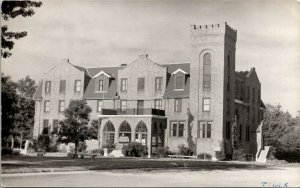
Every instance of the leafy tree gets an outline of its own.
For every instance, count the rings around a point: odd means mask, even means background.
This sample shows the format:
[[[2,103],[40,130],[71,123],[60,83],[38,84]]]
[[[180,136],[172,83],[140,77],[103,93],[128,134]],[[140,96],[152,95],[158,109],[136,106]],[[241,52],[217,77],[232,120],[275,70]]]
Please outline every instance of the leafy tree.
[[[97,120],[95,119],[91,121],[90,125],[88,125],[88,134],[89,134],[91,139],[97,139],[98,137],[98,133],[99,121],[100,121],[102,120]]]
[[[65,142],[65,143],[74,142],[75,144],[75,153],[74,157],[77,157],[77,153],[79,141],[83,141],[86,139],[90,138],[91,136],[88,129],[89,115],[91,111],[91,109],[87,104],[85,100],[71,100],[67,109],[65,109],[64,116],[65,114],[65,119],[59,122],[60,126],[60,128],[58,134],[58,141]]]
[[[265,145],[268,145],[276,147],[279,143],[278,143],[280,138],[281,138],[289,132],[292,131],[292,127],[295,126],[295,121],[292,117],[288,112],[283,112],[281,109],[281,105],[273,106],[275,105],[266,104],[267,109],[264,115],[265,116],[264,133]]]
[[[1,79],[1,93],[2,113],[2,135],[1,137],[3,145],[5,143],[9,144],[8,143],[8,139],[11,138],[12,140],[11,144],[12,143],[11,147],[14,147],[14,139],[13,135],[15,116],[18,111],[17,103],[18,101],[18,96],[16,91],[17,85],[16,83],[11,80],[10,76],[5,76],[2,72]]]
[[[300,161],[300,141],[299,137],[300,133],[300,124],[299,117],[294,118],[287,112],[283,112],[280,105],[275,106],[269,104],[265,106],[267,107],[265,114],[264,135],[265,145],[272,146],[275,148],[274,152],[274,156],[279,159],[283,159],[287,161]]]
[[[29,99],[32,99],[36,91],[37,87],[36,82],[35,84],[35,80],[31,79],[28,75],[24,78],[26,79],[22,79],[18,81],[18,90],[20,93],[20,95]]]
[[[18,106],[18,112],[15,116],[15,123],[14,134],[19,137],[20,141],[20,149],[22,144],[23,139],[31,138],[32,136],[32,132],[34,121],[34,114],[35,112],[33,96],[37,88],[35,84],[35,81],[28,76],[26,76],[25,79],[22,79],[18,81],[17,86],[17,90],[19,94],[17,106]]]
[[[34,15],[35,11],[31,8],[36,8],[41,6],[43,2],[27,1],[4,1],[2,2],[1,11],[2,9],[1,14],[4,21],[10,21],[8,20],[18,17],[16,16],[21,16],[26,17]],[[2,47],[1,54],[3,58],[7,58],[13,54],[9,52],[14,46],[14,39],[17,40],[26,36],[28,32],[24,31],[18,32],[10,31],[8,30],[7,25],[6,25],[2,23],[1,30],[1,43]]]

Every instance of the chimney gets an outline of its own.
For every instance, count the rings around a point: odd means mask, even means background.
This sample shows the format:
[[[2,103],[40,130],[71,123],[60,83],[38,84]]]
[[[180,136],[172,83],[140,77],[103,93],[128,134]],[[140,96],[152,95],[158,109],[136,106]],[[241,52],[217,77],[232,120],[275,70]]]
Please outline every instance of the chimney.
[[[148,58],[148,54],[142,54],[138,56],[138,59],[147,59]]]

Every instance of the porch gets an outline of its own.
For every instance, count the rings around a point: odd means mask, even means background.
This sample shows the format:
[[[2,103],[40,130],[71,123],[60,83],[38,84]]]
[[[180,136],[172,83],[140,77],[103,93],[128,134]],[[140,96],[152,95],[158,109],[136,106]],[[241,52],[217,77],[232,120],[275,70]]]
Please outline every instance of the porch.
[[[159,147],[163,147],[165,144],[165,131],[167,127],[167,118],[163,110],[153,109],[145,109],[137,111],[136,109],[127,109],[126,111],[122,111],[109,109],[102,109],[102,114],[98,116],[101,121],[100,129],[98,137],[99,139],[99,143],[101,148],[108,148],[114,145],[117,150],[122,150],[123,146],[131,142],[137,142],[148,147],[148,158]]]

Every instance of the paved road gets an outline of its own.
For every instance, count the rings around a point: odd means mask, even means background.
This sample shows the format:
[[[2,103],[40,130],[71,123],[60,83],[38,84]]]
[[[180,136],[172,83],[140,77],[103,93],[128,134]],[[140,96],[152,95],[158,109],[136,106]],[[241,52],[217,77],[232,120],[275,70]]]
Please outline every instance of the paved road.
[[[166,186],[170,187],[171,186],[185,187],[192,186],[203,186],[207,187],[212,186],[235,186],[239,187],[243,186],[260,187],[266,186],[270,187],[274,186],[287,187],[300,187],[300,166],[296,167],[277,167],[260,170],[213,170],[209,171],[173,170],[162,170],[148,171],[134,170],[98,171],[80,171],[74,172],[22,174],[5,174],[1,176],[1,180],[2,186],[11,186],[22,187],[26,186],[35,187],[33,186],[64,187],[69,186],[76,187],[98,187],[103,186],[107,187],[111,186],[118,187],[125,187],[158,186],[162,187]]]

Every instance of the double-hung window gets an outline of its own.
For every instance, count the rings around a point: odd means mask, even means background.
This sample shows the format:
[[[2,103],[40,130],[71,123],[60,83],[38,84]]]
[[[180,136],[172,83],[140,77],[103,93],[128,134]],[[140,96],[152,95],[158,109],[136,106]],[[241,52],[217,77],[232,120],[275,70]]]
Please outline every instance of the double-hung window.
[[[128,85],[128,81],[127,78],[121,78],[121,90],[122,92],[126,92],[127,90]]]
[[[155,99],[154,104],[154,108],[157,109],[162,109],[162,100],[160,99]]]
[[[50,94],[51,92],[51,81],[46,81],[45,84],[45,94]]]
[[[212,121],[199,121],[198,124],[197,138],[211,138],[212,132]]]
[[[155,80],[155,90],[158,91],[162,90],[162,77],[156,77]]]
[[[203,98],[203,111],[205,112],[209,112],[210,110],[210,106],[211,102],[210,98]]]
[[[139,78],[138,79],[138,91],[143,91],[145,88],[145,78],[143,77]]]
[[[64,112],[65,108],[65,101],[64,100],[60,100],[59,102],[59,106],[58,111],[60,112]]]
[[[181,112],[182,110],[182,99],[175,99],[174,102],[174,111],[177,112]]]
[[[64,94],[65,93],[66,85],[66,80],[60,80],[59,92],[60,94]]]
[[[81,90],[81,80],[75,80],[74,88],[74,92],[80,92]]]
[[[44,100],[44,112],[50,112],[50,101],[46,100],[45,102]]]
[[[104,80],[99,80],[98,85],[98,91],[104,91]]]
[[[185,133],[185,121],[171,121],[170,124],[170,135],[173,137],[184,137]]]
[[[123,112],[127,110],[127,101],[125,100],[121,100],[121,106],[120,104],[121,108],[121,112],[122,110]]]

